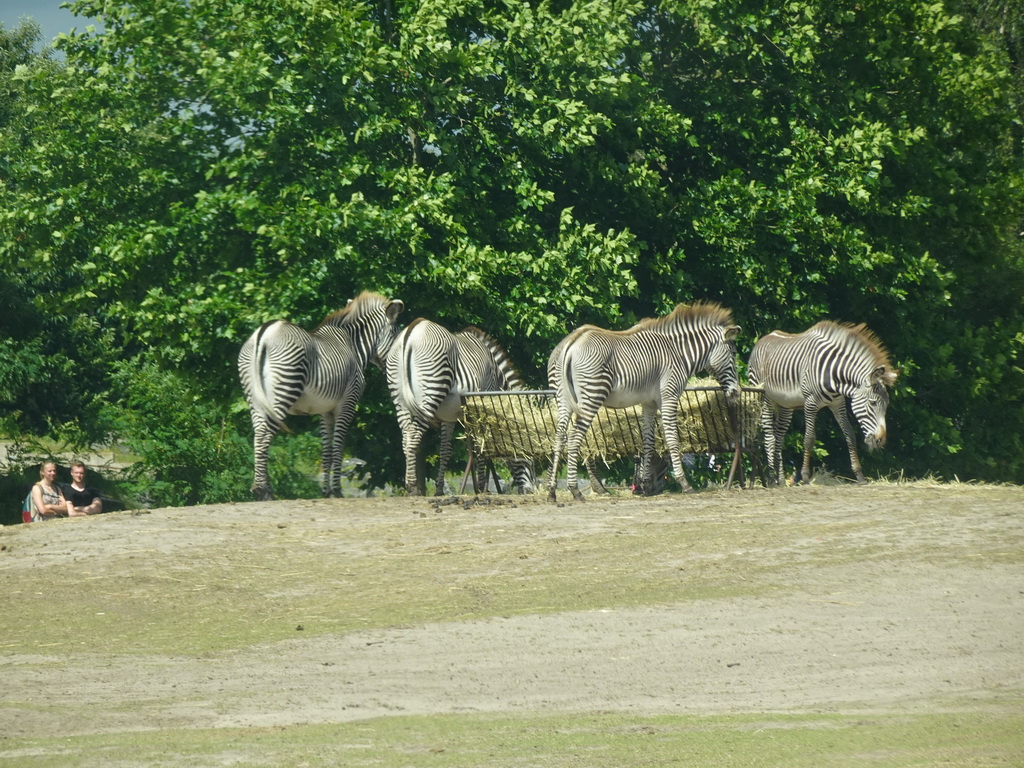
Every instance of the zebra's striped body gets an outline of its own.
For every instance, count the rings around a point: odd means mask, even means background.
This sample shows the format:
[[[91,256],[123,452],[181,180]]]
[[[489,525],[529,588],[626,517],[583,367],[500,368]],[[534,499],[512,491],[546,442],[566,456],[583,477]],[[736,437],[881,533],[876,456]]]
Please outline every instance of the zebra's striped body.
[[[679,396],[692,374],[707,369],[719,381],[731,402],[739,396],[735,340],[741,328],[732,324],[731,312],[716,304],[700,303],[693,305],[680,305],[667,316],[644,320],[626,331],[609,331],[594,327],[583,327],[561,342],[561,375],[556,395],[558,416],[551,473],[549,477],[549,498],[555,499],[555,480],[563,445],[567,455],[567,484],[575,499],[583,499],[578,489],[577,466],[581,444],[600,407],[621,408],[641,405],[643,413],[642,439],[644,488],[649,492],[654,444],[655,419],[659,411],[675,478],[685,490],[689,489],[682,467],[677,420]]]
[[[444,475],[451,456],[454,428],[462,412],[461,398],[466,392],[523,389],[523,383],[504,349],[486,333],[472,326],[454,334],[436,323],[420,318],[409,325],[397,338],[387,358],[388,384],[398,417],[406,463],[405,486],[409,495],[421,495],[424,491],[417,474],[417,458],[423,436],[429,428],[437,426],[441,428],[436,494],[444,494]],[[532,490],[531,473],[527,462],[511,462],[514,483],[519,493]],[[478,462],[476,481],[483,479],[483,465]]]
[[[777,483],[782,477],[782,443],[795,409],[803,408],[805,415],[804,453],[802,467],[795,480],[810,480],[811,455],[815,439],[815,420],[820,407],[826,406],[832,411],[843,432],[849,450],[852,468],[859,482],[865,480],[857,450],[856,434],[847,417],[846,404],[847,398],[871,451],[885,444],[886,436],[886,411],[889,400],[888,388],[895,384],[898,374],[892,367],[885,350],[875,335],[864,326],[822,321],[803,333],[793,334],[775,331],[759,339],[752,350],[748,370],[751,383],[763,387],[761,418],[771,481]]]
[[[272,438],[284,425],[287,415],[321,415],[323,490],[324,496],[341,495],[341,465],[346,434],[365,384],[364,370],[368,362],[380,364],[398,331],[394,321],[404,308],[403,302],[364,291],[343,309],[328,315],[313,333],[282,319],[268,322],[255,331],[242,347],[238,357],[239,375],[249,405],[254,432],[254,482],[252,490],[258,501],[272,498],[267,469],[267,455]]]

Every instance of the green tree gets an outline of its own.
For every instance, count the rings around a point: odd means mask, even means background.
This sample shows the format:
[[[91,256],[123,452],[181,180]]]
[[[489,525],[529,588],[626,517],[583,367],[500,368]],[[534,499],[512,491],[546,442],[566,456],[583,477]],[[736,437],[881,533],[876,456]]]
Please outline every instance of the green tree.
[[[22,163],[35,155],[36,142],[50,130],[39,104],[42,98],[37,83],[61,77],[61,68],[48,49],[37,50],[41,31],[36,23],[26,20],[13,30],[0,29],[0,194],[5,213],[16,226],[6,231],[0,290],[0,314],[3,318],[0,339],[0,428],[7,432],[54,433],[65,436],[80,434],[74,428],[81,418],[90,432],[99,432],[93,395],[102,390],[102,374],[87,361],[103,359],[104,335],[94,318],[61,300],[68,276],[42,252],[35,251],[36,235],[49,224],[49,211],[29,208],[15,213],[13,206],[18,205],[15,188]],[[55,205],[64,205],[58,194]],[[98,388],[85,383],[94,379]]]

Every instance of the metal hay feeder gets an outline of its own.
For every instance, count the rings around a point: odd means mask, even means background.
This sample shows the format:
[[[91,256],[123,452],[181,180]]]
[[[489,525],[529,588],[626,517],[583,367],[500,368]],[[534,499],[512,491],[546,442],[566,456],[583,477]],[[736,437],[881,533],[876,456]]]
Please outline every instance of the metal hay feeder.
[[[551,456],[556,425],[555,390],[472,392],[462,396],[462,422],[480,460],[539,459]],[[759,416],[762,390],[758,388],[742,388],[739,405],[735,408],[728,407],[722,388],[701,386],[685,389],[680,398],[679,420],[680,448],[683,453],[703,454],[716,453],[733,455],[727,487],[731,487],[736,471],[742,472],[740,459],[742,452],[751,455],[757,465],[757,447],[760,428]],[[641,433],[642,409],[637,407],[620,409],[600,409],[581,447],[581,459],[600,458],[606,462],[640,456],[642,452]],[[656,425],[655,452],[665,454],[667,450],[660,421]]]

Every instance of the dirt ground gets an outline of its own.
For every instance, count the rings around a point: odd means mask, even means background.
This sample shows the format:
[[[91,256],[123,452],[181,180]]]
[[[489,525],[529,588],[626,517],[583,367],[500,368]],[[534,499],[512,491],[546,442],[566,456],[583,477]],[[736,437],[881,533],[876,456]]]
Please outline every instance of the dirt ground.
[[[149,730],[331,723],[396,715],[555,711],[653,713],[1020,711],[1024,698],[1024,488],[999,486],[878,483],[706,492],[641,499],[625,496],[554,505],[537,498],[427,499],[383,498],[277,502],[133,511],[0,530],[3,632],[0,641],[4,716],[0,725],[0,762],[6,740]]]

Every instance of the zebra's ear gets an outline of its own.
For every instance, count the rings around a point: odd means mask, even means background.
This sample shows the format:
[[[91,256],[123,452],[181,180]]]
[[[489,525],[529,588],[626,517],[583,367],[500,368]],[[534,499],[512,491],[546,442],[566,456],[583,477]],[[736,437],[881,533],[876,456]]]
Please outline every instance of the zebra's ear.
[[[734,341],[738,336],[741,330],[741,326],[736,325],[726,327],[725,335],[725,339],[729,341]]]
[[[388,305],[386,309],[386,314],[390,321],[394,322],[397,318],[404,310],[404,303],[400,300],[392,300]]]
[[[898,378],[899,372],[895,370],[887,370],[886,366],[879,366],[871,372],[871,380],[872,384],[881,381],[885,386],[890,387],[894,386]]]

